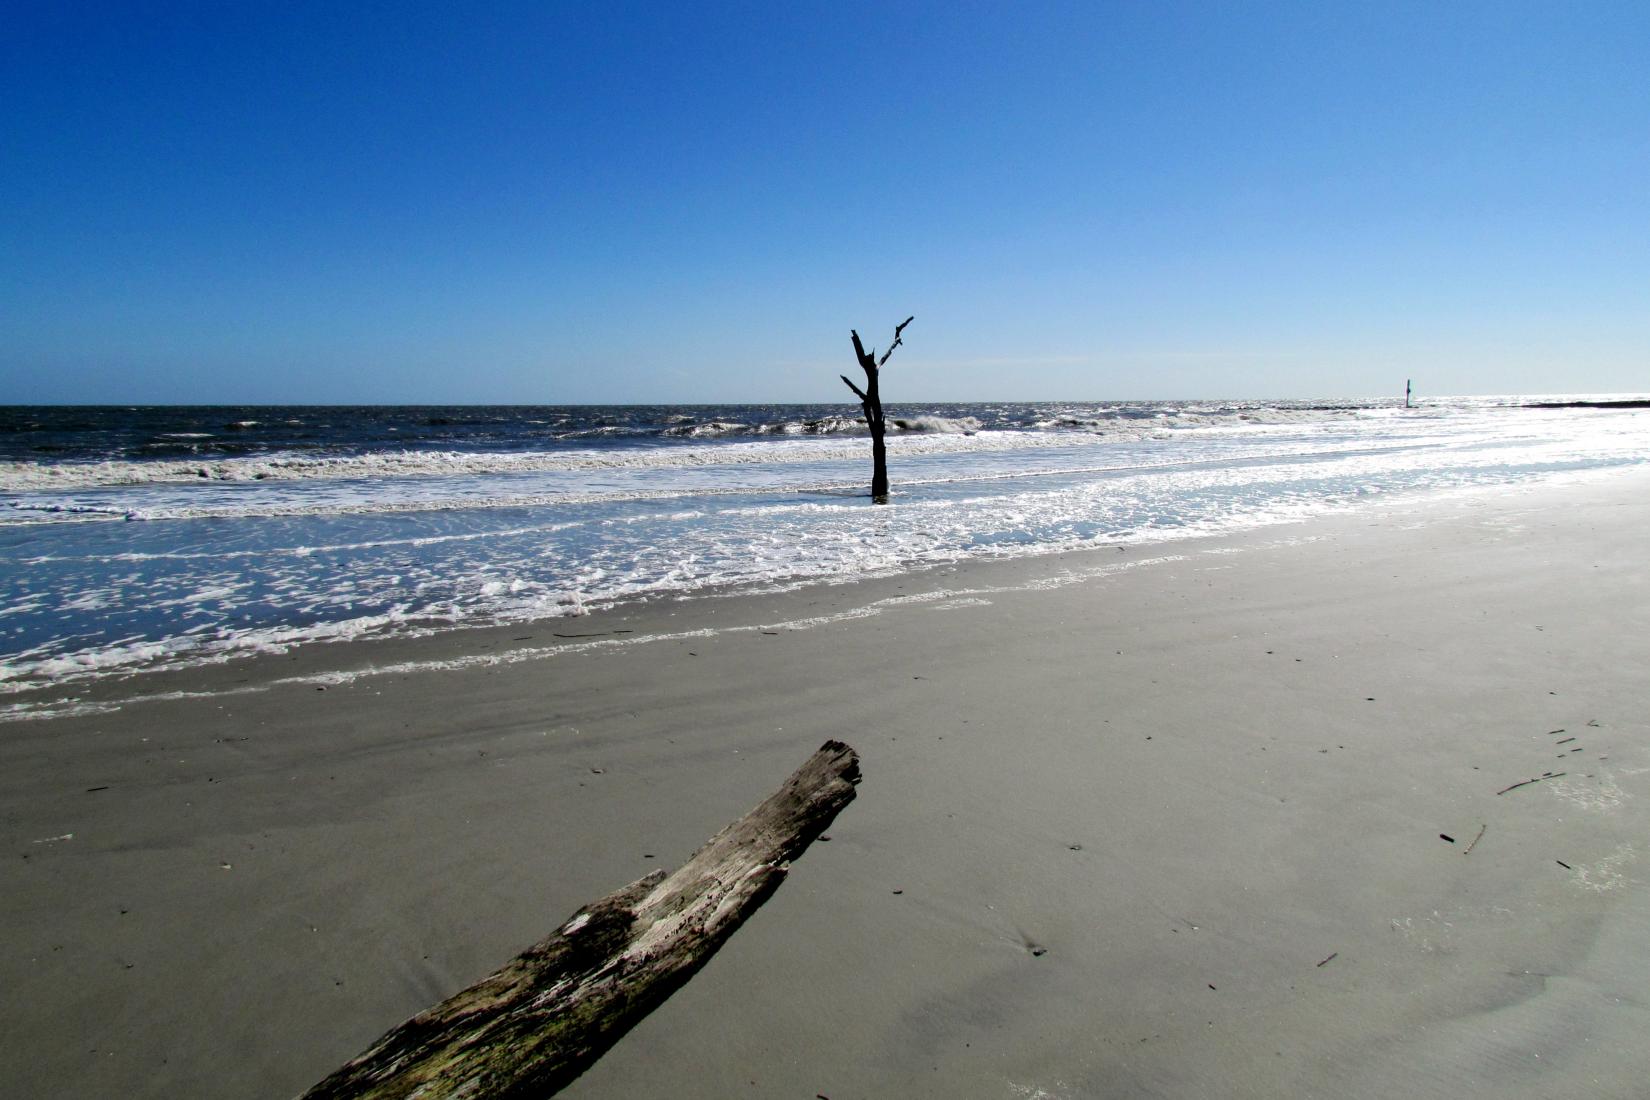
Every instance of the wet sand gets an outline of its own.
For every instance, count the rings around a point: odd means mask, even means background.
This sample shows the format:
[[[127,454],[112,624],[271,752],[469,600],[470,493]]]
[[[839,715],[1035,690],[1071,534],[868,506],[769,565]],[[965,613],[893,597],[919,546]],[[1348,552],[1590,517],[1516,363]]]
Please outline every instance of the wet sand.
[[[1563,485],[1372,505],[1351,514],[1233,536],[984,564],[776,595],[709,598],[492,631],[332,647],[105,686],[80,696],[106,712],[0,725],[0,1048],[13,1096],[281,1097],[298,1093],[401,1019],[480,977],[590,901],[658,866],[673,867],[832,736],[858,748],[866,777],[856,801],[713,962],[565,1094],[573,1097],[1638,1096],[1650,1071],[1650,854],[1650,476],[1634,471]]]

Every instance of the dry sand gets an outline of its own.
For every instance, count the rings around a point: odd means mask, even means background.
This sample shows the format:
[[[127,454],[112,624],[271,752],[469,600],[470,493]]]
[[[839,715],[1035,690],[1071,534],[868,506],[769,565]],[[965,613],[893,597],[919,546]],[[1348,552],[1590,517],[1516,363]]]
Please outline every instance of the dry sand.
[[[832,736],[858,748],[866,777],[858,799],[712,963],[566,1093],[578,1097],[1634,1097],[1650,1078],[1650,712],[1650,475],[1630,473],[1508,493],[1380,503],[1348,515],[1238,536],[994,563],[780,595],[717,598],[408,642],[329,647],[102,689],[113,713],[0,726],[0,1052],[10,1096],[283,1097],[299,1092],[402,1018],[481,976],[590,900],[658,866],[673,866]],[[319,682],[305,677],[401,663],[401,670]],[[237,694],[130,701],[179,689]],[[1562,776],[1496,794],[1546,771]]]

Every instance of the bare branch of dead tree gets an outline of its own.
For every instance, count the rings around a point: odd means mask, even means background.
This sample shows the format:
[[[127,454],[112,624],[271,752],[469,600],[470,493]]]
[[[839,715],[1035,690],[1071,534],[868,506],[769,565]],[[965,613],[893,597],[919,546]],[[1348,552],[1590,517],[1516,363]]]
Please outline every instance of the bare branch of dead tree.
[[[915,319],[913,315],[896,326],[892,342],[879,360],[874,348],[868,353],[856,329],[850,332],[856,357],[866,376],[866,386],[862,389],[845,375],[839,376],[861,402],[872,441],[873,463],[872,496],[877,503],[886,503],[888,498],[888,480],[886,467],[885,422],[879,391],[879,370],[902,343],[902,331]]]

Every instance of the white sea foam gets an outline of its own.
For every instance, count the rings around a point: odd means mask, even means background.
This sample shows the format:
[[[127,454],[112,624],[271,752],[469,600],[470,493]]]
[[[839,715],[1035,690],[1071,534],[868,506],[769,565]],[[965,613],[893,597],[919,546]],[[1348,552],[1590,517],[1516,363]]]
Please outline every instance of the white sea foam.
[[[972,417],[958,418],[945,418],[929,415],[902,418],[891,418],[889,422],[900,432],[957,433],[968,435],[976,434],[984,428],[980,420]]]
[[[183,609],[208,615],[211,632],[179,631],[161,640],[137,634],[78,649],[25,649],[0,665],[0,689],[100,675],[117,669],[227,660],[247,653],[278,652],[297,643],[429,630],[443,625],[500,623],[584,613],[588,606],[736,586],[778,590],[819,579],[873,576],[967,557],[1012,557],[1051,553],[1104,541],[1161,542],[1298,520],[1342,505],[1314,493],[1245,502],[1243,496],[1277,476],[1269,466],[1197,468],[1180,464],[1173,473],[1138,468],[1100,482],[1059,477],[1055,486],[1006,494],[999,490],[912,500],[868,516],[862,503],[802,500],[746,506],[732,501],[714,511],[613,516],[602,523],[611,533],[592,541],[581,535],[579,568],[563,573],[540,539],[574,532],[575,525],[517,526],[489,533],[339,543],[323,553],[308,545],[245,552],[263,574],[262,591],[199,551],[182,558],[121,554],[122,564],[168,567],[154,582],[134,574],[102,589],[80,588],[73,600],[92,598],[103,608],[123,596],[153,611]],[[276,627],[234,625],[243,612],[266,607],[271,601],[288,602],[297,622]],[[481,559],[407,556],[423,550],[476,541],[486,543]],[[1036,539],[982,537],[983,533],[1022,528],[1031,518],[1045,533]],[[41,564],[103,566],[93,555],[30,559]],[[1391,459],[1363,454],[1314,457],[1341,466]],[[364,616],[354,610],[377,600],[390,607]],[[391,553],[393,572],[363,550]],[[670,533],[664,546],[650,533],[662,522]],[[1180,499],[1178,511],[1164,512],[1163,497]],[[614,526],[642,528],[636,536],[618,535]],[[75,610],[70,600],[55,609]]]
[[[793,447],[776,453],[784,462],[670,465],[613,463],[599,472],[555,467],[498,473],[367,478],[298,478],[245,482],[151,482],[123,487],[100,486],[54,492],[35,491],[8,501],[0,523],[52,523],[95,520],[131,521],[417,512],[459,509],[516,509],[700,497],[746,496],[765,489],[792,494],[860,495],[859,483],[841,480],[863,463],[862,447],[846,458],[836,448]],[[891,449],[893,463],[904,463],[894,484],[903,489],[1040,476],[1071,476],[1143,469],[1163,469],[1209,461],[1208,454],[1145,462],[1094,437],[1045,437],[999,432],[987,448],[928,447],[926,439]],[[1349,451],[1443,445],[1443,438],[1412,437],[1390,443],[1349,443],[1320,439],[1287,442],[1272,436],[1256,436],[1246,460],[1331,456]],[[715,453],[746,454],[736,444]],[[943,476],[921,476],[930,469]]]
[[[927,607],[936,610],[964,610],[991,605],[990,597],[1019,592],[1056,590],[1141,568],[1186,560],[1184,555],[1172,554],[1119,562],[1102,562],[1029,579],[1019,584],[957,588],[940,587],[924,592],[882,598],[829,614],[730,626],[590,639],[469,654],[451,658],[421,659],[274,679],[258,685],[229,687],[212,693],[188,692],[147,693],[88,704],[68,696],[53,700],[20,700],[0,706],[0,722],[109,713],[131,705],[161,701],[258,693],[273,687],[292,685],[339,686],[369,679],[486,667],[499,667],[543,660],[574,653],[707,638],[723,634],[808,630],[877,616],[900,608]],[[217,664],[243,654],[219,652],[198,655],[195,664]],[[0,693],[37,690],[38,685],[0,683]],[[334,640],[363,636],[371,630],[338,634]],[[285,653],[285,642],[264,652]],[[164,666],[150,665],[141,670],[149,673]]]
[[[202,460],[109,461],[76,463],[0,462],[0,493],[37,493],[55,490],[138,485],[353,480],[494,475],[559,471],[582,472],[724,466],[786,465],[863,459],[865,444],[861,438],[787,438],[708,445],[643,446],[615,449],[482,452],[447,450],[409,450],[335,456],[289,453]],[[1243,434],[1332,423],[1356,415],[1352,412],[1259,408],[1235,423],[1232,416],[1184,411],[1150,420],[1049,420],[1048,427],[1082,427],[1085,431],[1038,432],[981,430],[978,419],[917,416],[894,421],[905,428],[889,436],[890,452],[897,457],[1098,445],[1203,434]],[[667,431],[688,436],[717,436],[746,428],[727,422],[681,424]],[[793,431],[806,433],[815,422],[797,422]],[[791,435],[792,424],[773,426]]]
[[[744,466],[829,461],[863,455],[862,440],[777,440],[705,446],[662,446],[589,451],[536,451],[480,452],[427,450],[386,452],[333,457],[294,454],[236,457],[210,461],[158,460],[55,464],[16,461],[0,463],[0,492],[37,492],[55,489],[175,483],[343,480],[490,475],[559,471],[577,472],[707,466]],[[919,440],[902,438],[895,445],[908,455],[1043,445],[1038,437],[1000,431],[989,438],[931,436]],[[702,434],[717,434],[714,426]]]
[[[48,679],[71,682],[140,670],[226,660],[303,643],[560,617],[622,601],[721,591],[781,590],[818,581],[874,576],[971,558],[1024,556],[1113,543],[1152,544],[1289,522],[1387,497],[1563,477],[1650,460],[1650,414],[1573,414],[1494,409],[1377,416],[1358,411],[1235,428],[1233,414],[1188,406],[1164,412],[1174,428],[1136,427],[1130,438],[1063,429],[1046,432],[912,431],[892,439],[895,505],[871,508],[864,499],[865,440],[778,434],[771,441],[668,445],[584,454],[418,453],[332,460],[299,457],[224,460],[227,477],[30,490],[11,499],[11,513],[49,520],[8,530],[0,564],[0,693],[31,695]],[[62,522],[87,515],[149,517],[156,523]]]
[[[183,665],[219,664],[248,654],[282,654],[298,643],[345,641],[382,634],[393,626],[406,624],[403,634],[427,633],[435,624],[427,621],[411,624],[403,613],[392,612],[303,627],[293,626],[231,632],[208,638],[178,636],[161,640],[126,638],[87,650],[29,661],[26,656],[0,665],[0,695],[35,690],[45,681],[67,684],[141,666],[152,672]]]

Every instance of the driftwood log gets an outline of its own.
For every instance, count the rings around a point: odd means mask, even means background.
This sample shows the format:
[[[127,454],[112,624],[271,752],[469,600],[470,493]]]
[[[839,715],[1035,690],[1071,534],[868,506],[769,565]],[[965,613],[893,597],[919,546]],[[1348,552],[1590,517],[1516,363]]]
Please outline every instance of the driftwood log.
[[[860,777],[858,757],[846,744],[829,740],[767,800],[715,835],[675,873],[655,872],[583,908],[557,930],[488,977],[389,1031],[366,1051],[303,1094],[305,1098],[491,1098],[550,1095],[576,1078],[632,1027],[685,983],[782,883],[790,861],[799,856],[853,798]]]

